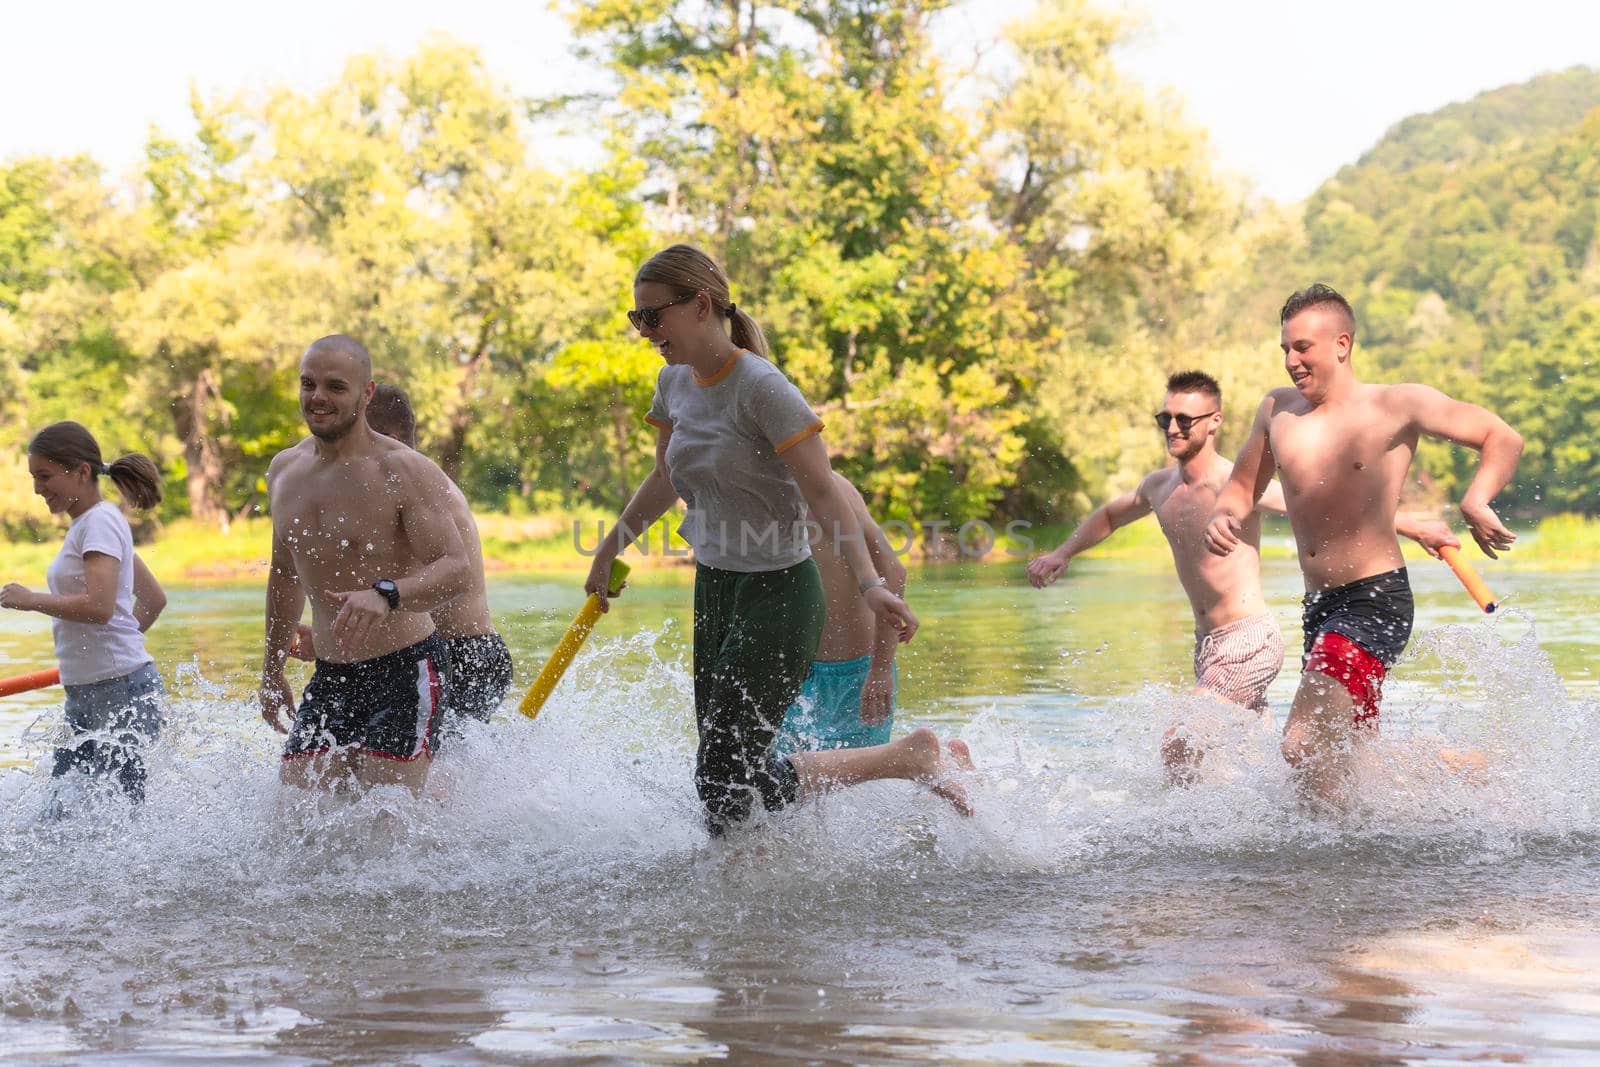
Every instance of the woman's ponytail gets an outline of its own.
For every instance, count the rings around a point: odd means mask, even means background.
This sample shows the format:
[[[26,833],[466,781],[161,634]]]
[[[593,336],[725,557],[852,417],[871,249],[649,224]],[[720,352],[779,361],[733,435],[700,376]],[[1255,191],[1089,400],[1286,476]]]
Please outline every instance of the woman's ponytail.
[[[747,349],[765,358],[770,358],[766,338],[759,324],[745,311],[731,304],[728,310],[730,321],[730,336],[732,341],[742,348]]]
[[[153,507],[162,500],[161,475],[151,458],[141,454],[127,454],[112,463],[104,469],[125,500],[133,507],[141,510]]]

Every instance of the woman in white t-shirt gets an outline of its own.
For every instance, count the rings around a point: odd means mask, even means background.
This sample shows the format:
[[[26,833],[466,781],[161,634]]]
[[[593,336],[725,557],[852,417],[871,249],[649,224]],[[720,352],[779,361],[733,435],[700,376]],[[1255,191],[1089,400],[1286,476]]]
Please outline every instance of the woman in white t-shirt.
[[[143,799],[146,775],[141,749],[161,728],[164,687],[142,638],[167,603],[160,585],[134,551],[130,527],[118,508],[100,497],[98,477],[108,475],[126,501],[136,508],[149,508],[161,500],[160,474],[151,459],[133,453],[106,466],[95,438],[81,424],[68,421],[46,426],[28,445],[28,459],[35,490],[53,514],[66,514],[71,520],[62,548],[47,570],[48,592],[36,592],[14,582],[0,589],[0,607],[42,613],[52,617],[54,642],[66,698],[65,719],[72,738],[55,752],[54,777],[74,771],[114,779],[133,800]]]
[[[681,532],[695,550],[694,682],[698,744],[695,781],[713,835],[745,820],[757,805],[772,810],[838,786],[885,778],[922,780],[965,812],[966,799],[935,736],[925,728],[884,746],[782,755],[773,752],[774,739],[816,656],[825,618],[822,584],[807,539],[808,515],[840,548],[867,607],[908,641],[917,628],[917,618],[874,569],[858,519],[836,486],[817,416],[791,381],[768,360],[765,336],[748,312],[734,306],[724,274],[709,256],[685,244],[655,254],[636,274],[630,321],[665,359],[647,420],[657,432],[656,465],[624,509],[612,534],[602,541],[584,589],[606,601],[610,564],[636,533],[644,531],[681,497],[688,506]],[[970,767],[966,747],[957,740],[948,753],[957,766]]]

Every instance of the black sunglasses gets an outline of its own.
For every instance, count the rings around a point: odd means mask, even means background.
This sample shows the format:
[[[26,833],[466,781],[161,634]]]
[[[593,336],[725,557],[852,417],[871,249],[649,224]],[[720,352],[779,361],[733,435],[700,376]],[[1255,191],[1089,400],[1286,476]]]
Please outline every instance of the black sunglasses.
[[[680,298],[657,306],[628,310],[627,315],[628,320],[636,330],[655,329],[660,325],[660,313],[669,308],[692,301],[699,295],[698,291]]]
[[[1155,422],[1164,433],[1175,420],[1181,432],[1187,434],[1194,424],[1218,413],[1214,411],[1194,416],[1180,414],[1176,415],[1163,411],[1155,415]]]

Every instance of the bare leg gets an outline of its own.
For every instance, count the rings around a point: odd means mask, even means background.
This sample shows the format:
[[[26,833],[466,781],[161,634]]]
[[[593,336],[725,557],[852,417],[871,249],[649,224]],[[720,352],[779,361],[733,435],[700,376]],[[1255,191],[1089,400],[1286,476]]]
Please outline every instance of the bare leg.
[[[961,741],[950,741],[947,760],[932,730],[920,728],[889,744],[865,748],[800,752],[789,757],[799,779],[802,797],[816,796],[837,789],[876,780],[903,779],[922,783],[947,800],[964,816],[972,813],[963,788],[948,777],[953,770],[974,770],[967,745]]]
[[[427,753],[410,760],[401,761],[354,753],[352,757],[352,768],[355,779],[364,788],[385,785],[404,785],[417,797],[423,796],[432,763],[432,756]]]
[[[1358,731],[1353,720],[1353,701],[1349,692],[1336,680],[1318,671],[1303,672],[1285,728],[1280,748],[1284,758],[1296,771],[1302,791],[1311,798],[1340,809],[1347,802],[1344,787],[1351,771],[1353,749]]]
[[[428,774],[426,795],[428,799],[438,802],[448,801],[454,793],[458,781],[459,767],[453,769],[447,761],[446,766],[433,768]]]
[[[1193,784],[1199,764],[1204,754],[1203,750],[1191,745],[1186,737],[1179,735],[1177,727],[1169,727],[1163,735],[1160,751],[1168,785],[1185,786]]]
[[[1175,725],[1167,729],[1162,738],[1160,752],[1168,784],[1175,786],[1186,786],[1195,783],[1199,766],[1205,754],[1205,749],[1191,738],[1181,735]],[[1214,702],[1240,708],[1245,707],[1225,695],[1203,686],[1197,686],[1192,692],[1191,696]],[[1257,713],[1265,720],[1270,717],[1266,709],[1259,709]]]
[[[421,796],[425,787],[432,760],[426,755],[410,761],[387,760],[346,749],[301,759],[283,761],[280,766],[280,782],[298,789],[328,793],[359,792],[374,786],[399,784],[408,787],[414,795]]]
[[[1204,755],[1204,750],[1179,733],[1177,726],[1167,728],[1162,738],[1160,752],[1168,784],[1175,786],[1187,786],[1195,782],[1199,765]],[[1227,698],[1202,686],[1198,686],[1192,690],[1191,695],[1202,699],[1230,703]]]
[[[348,751],[336,749],[328,752],[292,760],[285,760],[280,763],[280,783],[302,790],[333,794],[353,790],[355,781]]]
[[[1488,762],[1486,755],[1481,751],[1474,749],[1443,748],[1437,751],[1437,758],[1448,770],[1473,784],[1483,784],[1487,772]]]

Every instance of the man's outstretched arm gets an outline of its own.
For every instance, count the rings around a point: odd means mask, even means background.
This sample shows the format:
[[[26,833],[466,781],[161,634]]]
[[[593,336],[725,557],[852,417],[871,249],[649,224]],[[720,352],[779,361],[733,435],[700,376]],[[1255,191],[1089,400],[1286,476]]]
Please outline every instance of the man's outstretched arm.
[[[1027,568],[1030,583],[1037,588],[1043,588],[1056,581],[1076,555],[1104,541],[1116,530],[1151,513],[1152,509],[1144,492],[1149,475],[1137,489],[1114,498],[1090,513],[1064,542],[1054,550],[1030,561]]]
[[[278,517],[274,514],[272,544],[266,595],[265,618],[265,637],[261,682],[257,693],[263,719],[279,733],[288,732],[281,716],[294,713],[294,694],[284,676],[284,663],[294,638],[295,628],[304,610],[305,598],[288,544]]]

